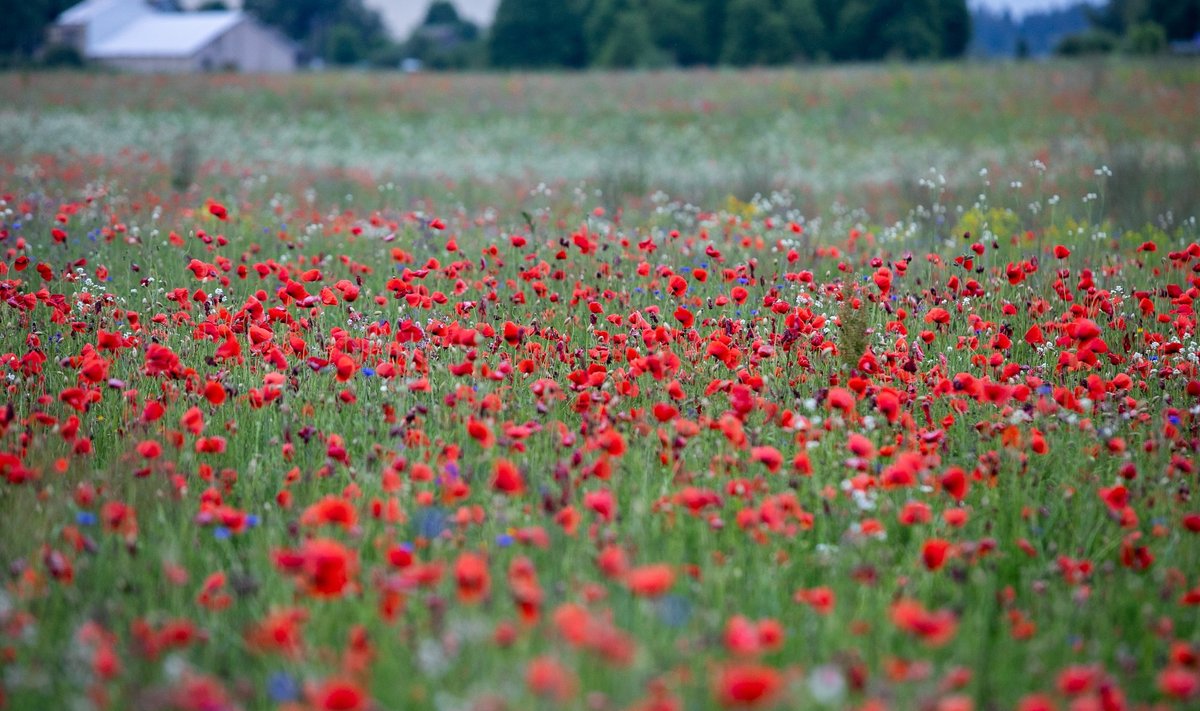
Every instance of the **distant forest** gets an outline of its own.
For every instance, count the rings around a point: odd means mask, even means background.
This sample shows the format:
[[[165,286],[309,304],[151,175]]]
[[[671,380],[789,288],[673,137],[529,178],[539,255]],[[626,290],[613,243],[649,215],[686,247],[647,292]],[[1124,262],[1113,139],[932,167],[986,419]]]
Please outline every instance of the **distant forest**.
[[[1111,0],[1105,5],[1080,1],[1072,6],[1014,17],[1011,13],[968,8],[966,0],[500,0],[493,25],[485,31],[461,19],[449,0],[434,2],[425,23],[415,31],[405,46],[406,54],[432,69],[464,67],[529,68],[625,68],[679,66],[753,66],[854,61],[951,59],[966,55],[983,58],[1092,54],[1119,51],[1134,54],[1154,54],[1167,51],[1169,41],[1190,40],[1200,29],[1200,0]]]
[[[1091,27],[1092,8],[1082,2],[1065,8],[1032,13],[1016,18],[1010,12],[996,11],[980,8],[972,14],[973,38],[968,50],[969,55],[979,57],[1045,56],[1053,53],[1064,38],[1086,31]]]
[[[501,0],[488,38],[487,61],[494,67],[632,67],[712,65],[774,65],[806,61],[867,61],[885,59],[935,59],[962,56],[971,38],[971,22],[966,0]]]

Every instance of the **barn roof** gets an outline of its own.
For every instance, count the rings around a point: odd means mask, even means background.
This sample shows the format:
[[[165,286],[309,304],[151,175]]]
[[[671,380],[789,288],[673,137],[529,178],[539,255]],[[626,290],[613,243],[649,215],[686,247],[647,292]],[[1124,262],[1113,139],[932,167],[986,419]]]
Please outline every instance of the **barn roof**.
[[[242,12],[165,13],[144,16],[111,37],[102,41],[90,54],[95,58],[168,57],[190,57],[247,18]]]

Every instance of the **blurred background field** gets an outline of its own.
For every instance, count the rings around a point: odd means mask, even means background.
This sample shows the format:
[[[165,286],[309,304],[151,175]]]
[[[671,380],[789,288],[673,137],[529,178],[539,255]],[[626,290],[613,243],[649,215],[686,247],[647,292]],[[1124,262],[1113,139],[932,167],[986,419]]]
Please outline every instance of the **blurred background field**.
[[[925,179],[946,179],[943,202],[970,205],[979,193],[1015,209],[1056,195],[1069,203],[1104,191],[1103,211],[1129,226],[1195,215],[1200,204],[1200,64],[1184,60],[1101,59],[1031,64],[866,65],[830,68],[542,74],[421,74],[327,73],[264,77],[195,75],[174,78],[62,73],[0,75],[0,154],[10,159],[5,168],[36,176],[37,160],[117,162],[126,181],[143,165],[147,176],[169,174],[172,162],[192,161],[198,174],[303,169],[319,173],[319,181],[344,180],[369,188],[392,181],[402,201],[446,195],[471,207],[509,198],[538,185],[596,190],[630,210],[655,191],[707,206],[787,188],[810,214],[824,213],[837,203],[866,209],[874,219],[891,222],[928,198]],[[1105,165],[1113,174],[1102,182],[1095,171]]]

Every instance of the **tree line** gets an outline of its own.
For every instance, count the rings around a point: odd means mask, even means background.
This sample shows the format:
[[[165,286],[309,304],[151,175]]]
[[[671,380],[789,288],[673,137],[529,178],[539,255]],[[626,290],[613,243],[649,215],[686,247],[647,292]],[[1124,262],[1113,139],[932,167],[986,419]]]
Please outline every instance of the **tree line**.
[[[865,61],[885,59],[935,59],[962,56],[971,38],[971,20],[966,0],[501,0],[487,42],[487,60],[492,66],[504,68],[591,67],[714,66],[776,65],[803,61]]]
[[[1109,32],[1116,36],[1123,36],[1138,27],[1153,24],[1161,28],[1166,38],[1171,41],[1190,40],[1200,35],[1200,0],[1111,0],[1104,7],[1090,11],[1093,23],[1098,29]]]
[[[1065,38],[1057,48],[1060,54],[1069,55],[1100,54],[1117,51],[1135,54],[1155,54],[1163,52],[1170,43],[1200,38],[1200,0],[1112,0],[1100,9],[1089,9],[1089,16],[1092,26],[1088,31]]]

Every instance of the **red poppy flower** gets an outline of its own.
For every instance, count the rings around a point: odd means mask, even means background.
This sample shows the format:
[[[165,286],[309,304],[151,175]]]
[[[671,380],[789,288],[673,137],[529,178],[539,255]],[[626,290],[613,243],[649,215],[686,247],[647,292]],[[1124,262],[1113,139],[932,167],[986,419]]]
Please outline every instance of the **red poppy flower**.
[[[638,596],[652,598],[660,597],[670,590],[674,583],[675,575],[670,566],[663,564],[652,564],[631,569],[625,575],[625,583],[632,593]]]
[[[488,594],[490,587],[490,577],[486,561],[481,557],[472,553],[463,553],[458,558],[455,565],[455,577],[460,601],[469,604],[475,603],[481,600]]]
[[[477,441],[485,449],[494,446],[496,439],[492,429],[486,424],[472,417],[468,422],[467,429],[470,436]]]
[[[611,491],[607,489],[601,489],[596,491],[588,492],[584,495],[583,503],[586,508],[596,513],[604,522],[608,523],[613,521],[616,511],[616,501],[615,497]]]
[[[855,398],[852,392],[840,387],[831,388],[827,396],[827,404],[830,409],[840,410],[843,412],[848,412],[854,409],[855,403]]]
[[[949,323],[950,319],[950,314],[946,309],[939,307],[935,307],[928,312],[925,317],[925,322],[933,324],[942,325]]]
[[[727,622],[724,633],[724,640],[725,646],[733,655],[756,655],[760,650],[758,630],[755,624],[744,616],[736,615]]]
[[[891,611],[892,622],[900,629],[920,638],[930,647],[942,646],[953,638],[957,630],[957,617],[949,610],[928,611],[918,602],[908,599],[901,599],[893,604]]]
[[[752,461],[760,462],[766,467],[769,472],[774,473],[780,469],[783,461],[783,457],[779,450],[774,447],[764,445],[751,448],[751,457]]]
[[[315,711],[363,711],[368,707],[369,698],[366,692],[355,682],[344,679],[330,679],[312,689],[308,692],[309,702]]]
[[[1058,711],[1058,706],[1052,697],[1042,694],[1035,693],[1024,696],[1018,701],[1016,711]]]
[[[824,586],[814,587],[814,588],[798,590],[794,595],[794,599],[799,602],[809,605],[816,612],[821,615],[827,615],[831,613],[836,602],[836,598],[835,594],[831,588]]]
[[[357,512],[352,503],[341,497],[329,495],[325,497],[316,503],[308,507],[301,516],[301,523],[307,526],[316,527],[326,525],[336,525],[348,530],[353,529],[357,524]]]
[[[524,490],[524,479],[514,463],[506,459],[497,459],[493,466],[494,472],[492,480],[492,489],[507,495],[521,495]]]
[[[357,557],[355,553],[338,542],[327,539],[312,539],[304,542],[298,550],[282,550],[275,553],[275,564],[282,571],[295,577],[301,589],[311,595],[324,598],[339,597],[353,587],[357,564]]]
[[[301,608],[288,608],[273,611],[247,631],[245,637],[251,648],[263,652],[275,652],[290,657],[297,657],[302,653],[304,645],[302,633],[304,624],[309,614]]]
[[[226,390],[220,383],[213,381],[208,381],[205,386],[204,394],[206,399],[214,406],[223,404],[226,399]]]
[[[1183,701],[1200,697],[1200,675],[1195,670],[1177,665],[1172,665],[1158,673],[1158,689],[1169,697]]]
[[[922,560],[925,566],[928,570],[935,571],[942,567],[946,559],[951,547],[950,543],[942,539],[933,538],[925,541],[922,548]]]
[[[560,703],[568,702],[574,695],[577,684],[574,674],[553,657],[547,656],[539,656],[530,661],[526,667],[525,678],[526,683],[531,692],[538,696],[552,699]]]
[[[960,502],[965,497],[969,484],[966,474],[960,467],[952,467],[941,476],[940,481],[943,490],[955,500]]]
[[[783,686],[783,678],[777,669],[758,664],[730,664],[721,668],[714,677],[714,692],[718,702],[723,708],[754,708],[764,706],[773,702]]]
[[[139,455],[146,459],[154,459],[160,456],[162,452],[162,447],[159,442],[152,440],[144,440],[137,445],[136,449]]]

